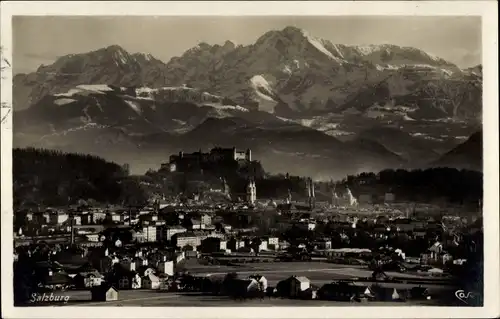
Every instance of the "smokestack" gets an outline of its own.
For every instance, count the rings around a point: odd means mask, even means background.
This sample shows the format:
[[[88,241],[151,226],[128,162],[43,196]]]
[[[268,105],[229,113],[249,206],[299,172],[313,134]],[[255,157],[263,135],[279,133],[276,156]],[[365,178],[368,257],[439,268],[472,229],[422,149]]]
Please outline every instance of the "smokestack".
[[[129,205],[129,226],[131,226],[131,218],[132,216],[131,212],[131,208]]]

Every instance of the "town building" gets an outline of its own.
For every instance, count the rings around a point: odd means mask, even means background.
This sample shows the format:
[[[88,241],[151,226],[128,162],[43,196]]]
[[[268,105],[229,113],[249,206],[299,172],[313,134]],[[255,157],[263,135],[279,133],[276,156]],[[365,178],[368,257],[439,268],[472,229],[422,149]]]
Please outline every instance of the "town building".
[[[212,225],[212,217],[208,214],[202,214],[201,219],[201,223],[204,225]]]
[[[118,290],[112,286],[106,285],[100,285],[102,286],[95,287],[91,289],[91,295],[92,301],[114,301],[118,300]]]
[[[202,240],[211,237],[220,238],[224,238],[224,234],[216,232],[210,231],[204,232],[206,231],[193,231],[191,232],[181,233],[173,236],[172,239],[175,243],[176,247],[182,248],[188,246],[195,248],[201,245]]]
[[[155,290],[160,289],[160,286],[161,282],[159,277],[154,274],[150,273],[151,274],[145,275],[142,279],[142,288],[145,289],[150,289]]]
[[[296,298],[302,295],[304,291],[305,291],[311,287],[311,283],[309,279],[303,276],[293,276],[281,281],[277,285],[277,291],[280,296],[285,297],[292,298]]]
[[[139,242],[156,242],[157,240],[157,229],[158,227],[152,225],[148,225],[142,227],[139,232],[136,233],[136,240]],[[161,235],[161,230],[160,233]]]
[[[53,212],[52,214],[51,212],[49,219],[49,223],[53,225],[58,225],[62,224],[68,220],[69,218],[69,214],[65,212]]]
[[[172,276],[174,275],[174,262],[172,261],[162,261],[164,262],[159,262],[157,267],[159,272],[167,275]]]
[[[173,235],[187,232],[187,229],[183,227],[178,225],[173,225],[175,226],[166,226],[158,227],[158,231],[157,238],[158,240],[162,240],[164,239],[168,241],[170,241],[171,240]]]

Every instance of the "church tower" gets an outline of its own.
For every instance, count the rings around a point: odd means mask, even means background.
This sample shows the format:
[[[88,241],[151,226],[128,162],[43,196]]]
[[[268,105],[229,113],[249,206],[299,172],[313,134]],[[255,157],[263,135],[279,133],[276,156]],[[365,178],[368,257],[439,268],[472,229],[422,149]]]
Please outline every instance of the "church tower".
[[[248,203],[253,205],[255,203],[256,199],[256,188],[255,181],[252,179],[250,179],[248,184],[247,187],[247,201]]]
[[[306,180],[306,184],[308,196],[308,202],[309,206],[311,209],[314,208],[315,204],[315,194],[314,183],[311,177]]]
[[[289,188],[288,191],[286,200],[286,204],[290,204],[292,200],[291,190]]]

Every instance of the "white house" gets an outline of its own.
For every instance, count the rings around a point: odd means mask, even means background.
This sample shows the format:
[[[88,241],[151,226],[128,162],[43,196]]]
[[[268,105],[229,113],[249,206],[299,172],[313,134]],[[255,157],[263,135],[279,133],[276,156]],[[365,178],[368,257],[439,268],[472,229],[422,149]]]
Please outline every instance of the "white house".
[[[226,250],[227,248],[227,242],[226,240],[222,240],[221,238],[220,242],[220,246],[219,249],[222,250]]]
[[[264,240],[263,240],[259,246],[259,250],[261,251],[268,250],[268,242]]]
[[[155,289],[160,289],[160,278],[157,276],[151,273],[142,278],[142,288],[147,289],[152,289],[157,290]]]
[[[269,245],[275,245],[275,247],[277,247],[279,243],[279,238],[277,237],[269,237],[268,242]]]
[[[309,289],[311,284],[309,279],[303,276],[294,276],[290,278],[290,296],[293,297],[300,295],[300,293],[308,289]]]
[[[77,215],[78,216],[73,216],[73,221],[74,225],[80,225],[82,224],[82,220],[81,216]]]
[[[204,226],[201,221],[202,220],[197,219],[193,219],[191,220],[192,224],[192,229],[194,230],[198,230],[202,229],[202,225]]]
[[[99,234],[95,233],[97,234],[87,234],[85,235],[88,241],[95,242],[99,242],[100,237]]]
[[[158,267],[159,272],[172,276],[174,275],[174,262],[172,261],[164,261],[159,263],[157,269]]]
[[[61,212],[58,212],[50,214],[50,224],[59,224],[59,225],[65,222],[69,219],[69,215],[67,213]]]
[[[141,230],[141,232],[143,236],[143,241],[148,242],[155,242],[157,239],[157,232],[156,228],[158,227],[154,226],[150,225],[151,226],[144,226]]]
[[[111,221],[116,222],[118,223],[122,221],[122,216],[121,214],[117,212],[114,212],[110,214],[111,218]]]
[[[259,275],[253,275],[249,276],[249,279],[252,279],[258,282],[260,288],[262,291],[266,291],[267,287],[268,287],[268,283],[267,279],[263,276]]]

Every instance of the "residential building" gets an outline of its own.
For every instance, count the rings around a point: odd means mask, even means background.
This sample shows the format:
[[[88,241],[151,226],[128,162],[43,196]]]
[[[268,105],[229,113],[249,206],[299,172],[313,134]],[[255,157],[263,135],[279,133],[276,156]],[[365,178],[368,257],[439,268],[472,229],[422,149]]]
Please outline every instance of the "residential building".
[[[266,291],[268,286],[268,282],[266,278],[264,276],[257,274],[249,276],[249,280],[250,279],[256,280],[259,285],[261,291]]]
[[[220,242],[219,250],[222,250],[223,251],[227,250],[227,240],[221,239]]]
[[[172,261],[163,261],[165,262],[160,262],[157,267],[159,272],[171,276],[175,275],[174,274],[174,262]]]
[[[309,279],[303,276],[292,276],[288,278],[279,282],[277,285],[278,294],[284,297],[295,298],[300,296],[305,291],[311,287],[311,283]]]
[[[72,217],[73,221],[73,225],[77,225],[78,226],[82,225],[82,219],[80,215],[75,215],[73,216]]]
[[[106,285],[100,285],[102,286],[94,287],[91,291],[91,297],[92,301],[114,301],[118,300],[118,293],[117,289],[112,286]]]
[[[200,219],[191,219],[192,225],[192,229],[194,230],[198,230],[202,229],[202,225],[203,227],[204,225]]]
[[[181,248],[187,246],[196,247],[201,245],[201,241],[207,238],[211,237],[220,238],[224,238],[224,234],[210,231],[211,232],[199,231],[193,231],[191,232],[181,233],[177,234],[172,237],[176,244],[176,246]]]
[[[100,241],[100,237],[101,237],[98,233],[95,233],[91,234],[85,234],[86,237],[88,241],[93,242],[98,242]]]
[[[245,247],[245,242],[244,240],[240,240],[235,238],[230,238],[232,239],[228,240],[226,247],[232,251],[237,251],[242,248]]]
[[[262,239],[268,242],[268,246],[269,248],[272,244],[274,246],[272,247],[277,247],[279,243],[279,239],[280,238],[276,237],[270,236],[272,237],[265,237]]]
[[[204,225],[212,225],[212,217],[208,214],[202,214],[201,219],[201,223]]]
[[[169,241],[171,240],[173,235],[187,232],[187,229],[181,226],[175,225],[177,226],[168,226],[158,227],[158,231],[160,232],[157,236],[159,241],[160,240],[165,239]]]
[[[259,251],[263,251],[268,250],[268,242],[266,240],[262,240],[260,245],[259,246]]]
[[[157,227],[152,225],[148,225],[148,226],[141,227],[143,228],[139,231],[141,234],[141,236],[138,235],[137,239],[138,241],[147,242],[156,242],[157,240]]]
[[[160,289],[160,278],[154,274],[148,274],[148,275],[143,277],[142,280],[142,288],[145,289],[154,289],[152,290]]]
[[[49,219],[49,224],[55,225],[59,225],[65,222],[69,219],[69,214],[65,212],[54,212],[49,215],[50,221]]]

